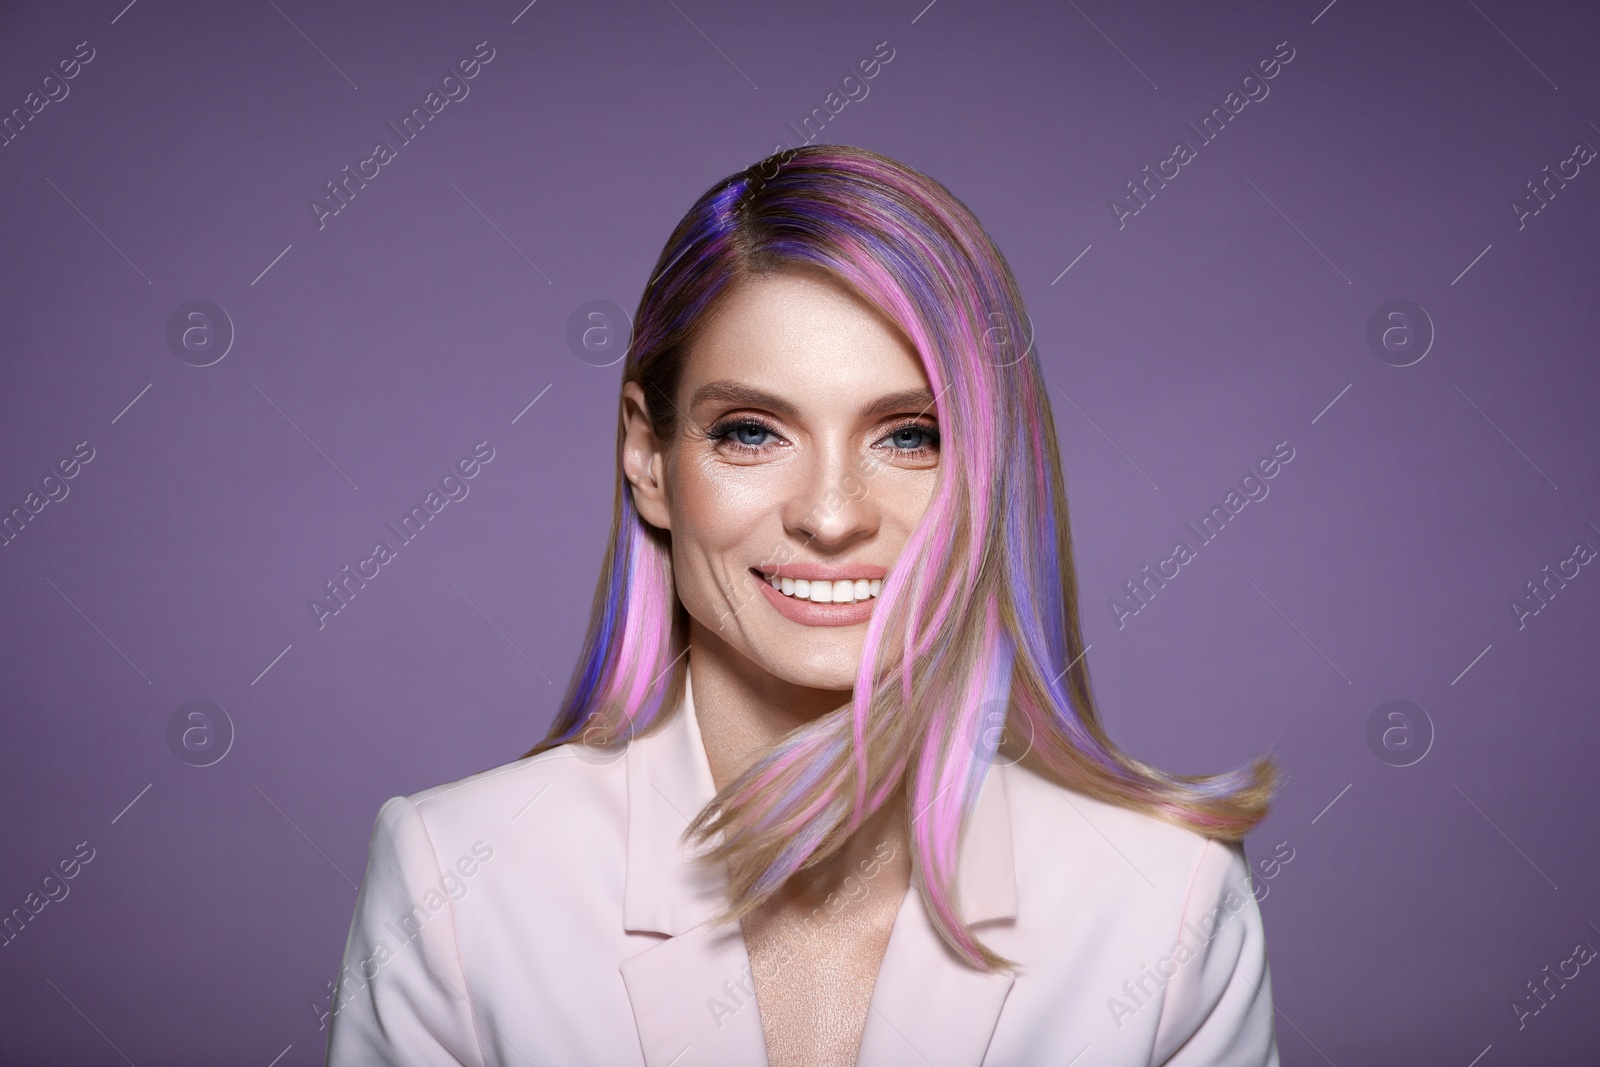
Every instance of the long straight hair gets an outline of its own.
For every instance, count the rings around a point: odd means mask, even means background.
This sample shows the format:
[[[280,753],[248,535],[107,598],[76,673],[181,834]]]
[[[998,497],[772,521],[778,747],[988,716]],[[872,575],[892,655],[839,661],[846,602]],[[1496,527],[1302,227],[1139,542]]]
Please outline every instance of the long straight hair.
[[[1080,626],[1064,484],[1055,429],[1021,297],[1007,263],[972,213],[940,183],[886,156],[846,145],[810,145],[783,151],[716,183],[672,231],[640,299],[622,381],[640,383],[659,439],[670,442],[677,428],[677,385],[697,328],[734,285],[784,269],[820,269],[893,321],[914,345],[934,393],[941,443],[938,488],[885,581],[870,620],[851,702],[783,736],[694,817],[684,840],[715,844],[728,863],[730,904],[718,921],[744,918],[799,872],[833,855],[892,794],[904,797],[918,891],[940,935],[969,966],[990,971],[1015,966],[980,943],[958,914],[953,892],[960,829],[993,762],[1019,762],[1063,787],[1224,840],[1238,840],[1265,816],[1278,773],[1266,756],[1246,768],[1209,776],[1171,775],[1122,753],[1107,736],[1091,693]],[[668,534],[641,520],[622,472],[620,418],[613,525],[581,657],[550,732],[527,756],[570,742],[609,747],[652,730],[678,707],[685,688],[688,618],[675,593]]]

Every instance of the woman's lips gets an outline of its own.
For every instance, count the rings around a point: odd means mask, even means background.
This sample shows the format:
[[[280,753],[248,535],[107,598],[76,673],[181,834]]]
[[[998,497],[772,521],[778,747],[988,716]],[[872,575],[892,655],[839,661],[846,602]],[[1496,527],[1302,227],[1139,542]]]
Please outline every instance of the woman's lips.
[[[754,571],[762,594],[782,616],[798,623],[815,626],[845,626],[863,623],[870,619],[877,596],[845,603],[821,603],[784,594],[761,576],[761,572]],[[869,570],[882,572],[882,568],[855,568],[863,575]],[[792,570],[780,570],[779,573],[792,573]]]

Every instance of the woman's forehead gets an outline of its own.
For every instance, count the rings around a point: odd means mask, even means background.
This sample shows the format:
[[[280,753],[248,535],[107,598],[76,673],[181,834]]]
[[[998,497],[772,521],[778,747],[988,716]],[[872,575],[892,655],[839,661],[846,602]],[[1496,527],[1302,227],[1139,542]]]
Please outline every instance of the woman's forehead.
[[[927,377],[911,343],[886,316],[841,285],[814,271],[781,273],[749,279],[727,294],[690,347],[682,381],[685,399],[714,382],[735,382],[754,389],[791,394],[800,389],[820,396],[846,391],[892,392],[926,385]]]

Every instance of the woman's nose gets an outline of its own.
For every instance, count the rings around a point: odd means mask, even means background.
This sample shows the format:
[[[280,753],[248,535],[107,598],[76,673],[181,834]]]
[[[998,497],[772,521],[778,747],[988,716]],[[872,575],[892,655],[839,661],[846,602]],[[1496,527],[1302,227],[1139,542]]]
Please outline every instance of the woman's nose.
[[[852,449],[841,445],[829,445],[814,449],[805,464],[794,494],[785,505],[785,523],[790,532],[805,542],[838,547],[870,535],[878,530],[879,513]]]

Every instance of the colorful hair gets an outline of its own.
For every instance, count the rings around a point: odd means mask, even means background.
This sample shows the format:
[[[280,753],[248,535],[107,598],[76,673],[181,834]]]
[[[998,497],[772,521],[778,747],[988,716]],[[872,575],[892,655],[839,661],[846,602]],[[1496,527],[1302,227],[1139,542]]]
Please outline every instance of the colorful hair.
[[[1103,731],[1087,677],[1059,449],[1044,382],[1031,348],[1022,300],[1007,263],[969,210],[938,182],[885,156],[851,146],[809,145],[776,154],[718,183],[700,198],[671,234],[640,300],[623,379],[644,389],[656,433],[669,441],[676,430],[676,393],[684,356],[708,310],[736,284],[790,266],[819,268],[896,322],[919,354],[934,394],[941,444],[937,490],[883,585],[870,621],[851,703],[786,735],[699,812],[684,836],[704,843],[720,835],[718,855],[728,859],[731,904],[721,920],[742,919],[800,870],[831,856],[903,784],[918,890],[940,934],[969,965],[990,971],[1015,965],[981,944],[959,917],[953,896],[960,829],[992,762],[1016,760],[1062,786],[1223,840],[1237,840],[1264,818],[1278,772],[1265,756],[1247,768],[1210,776],[1171,775],[1122,754]],[[682,699],[688,624],[674,590],[668,534],[641,521],[622,473],[620,424],[614,522],[582,656],[551,731],[528,755],[568,742],[614,745],[654,728]]]

